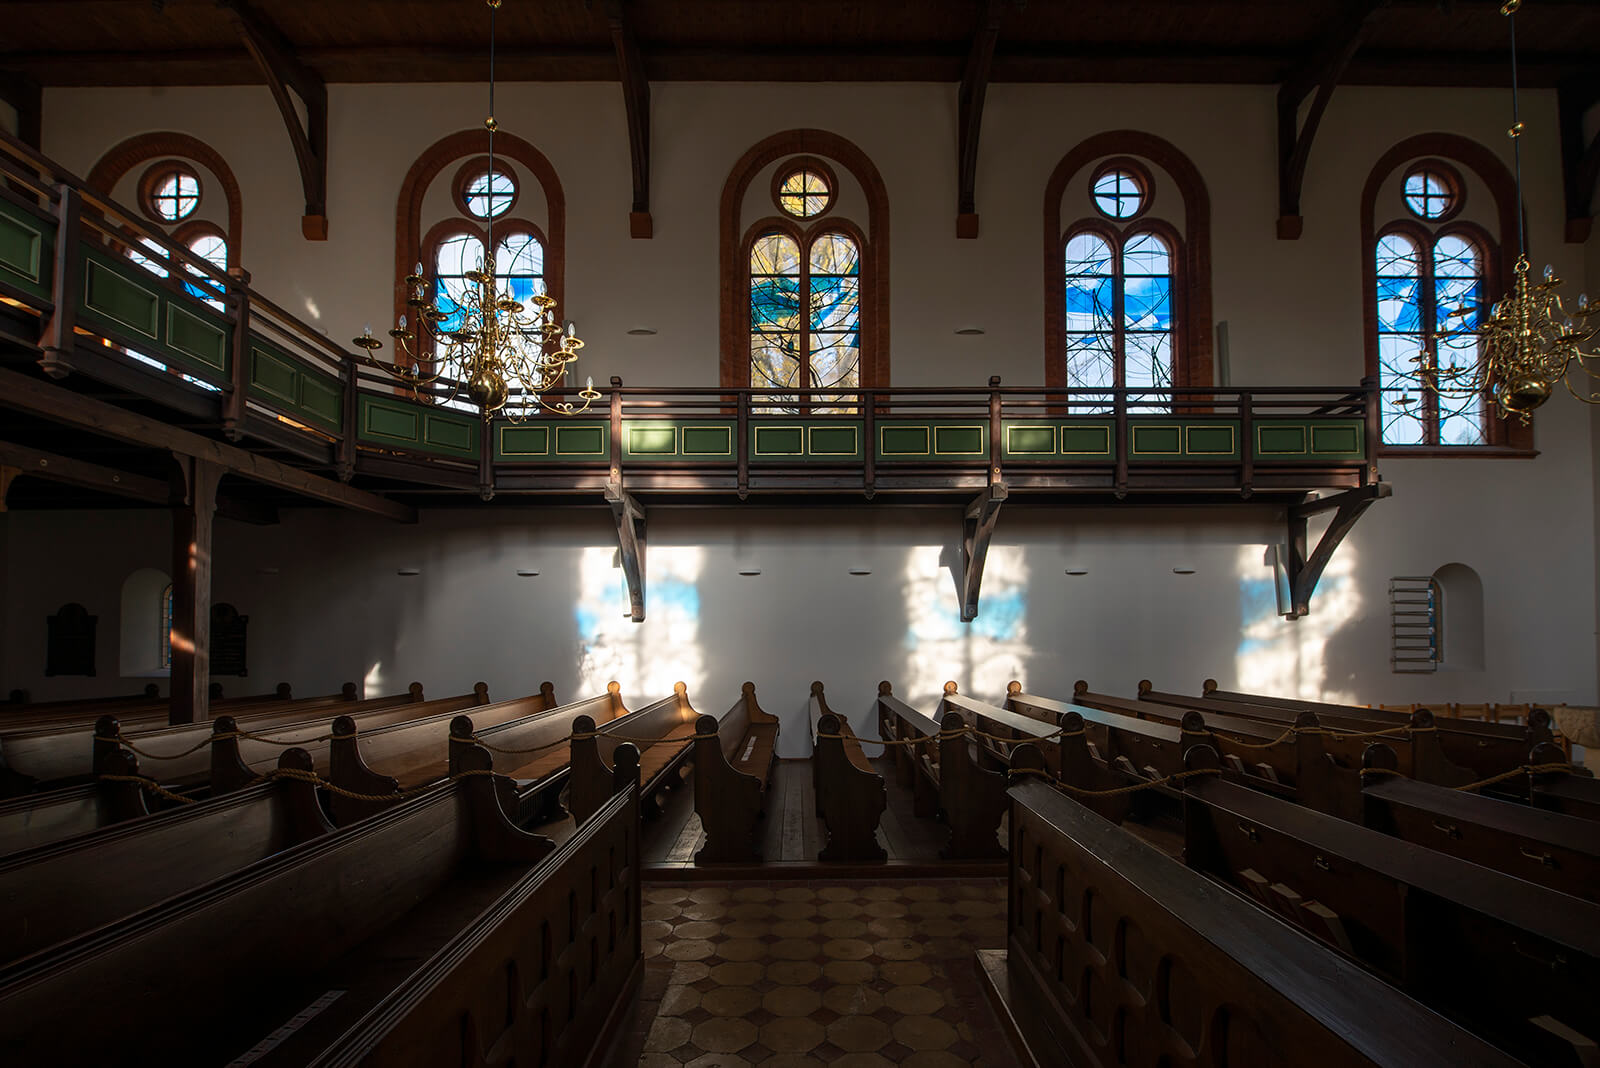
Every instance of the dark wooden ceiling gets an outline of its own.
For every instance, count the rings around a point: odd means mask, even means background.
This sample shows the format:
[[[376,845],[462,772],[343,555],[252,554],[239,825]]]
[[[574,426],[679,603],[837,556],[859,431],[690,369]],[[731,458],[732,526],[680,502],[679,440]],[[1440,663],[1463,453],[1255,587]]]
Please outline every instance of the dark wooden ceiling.
[[[609,16],[619,13],[641,51],[650,80],[959,81],[983,15],[983,0],[506,0],[499,13],[500,77],[511,80],[616,80],[619,72]],[[993,81],[1280,83],[1321,50],[1368,0],[993,0],[1002,17],[992,68]],[[0,0],[0,69],[46,86],[258,84],[261,77],[224,5],[215,0]],[[489,13],[482,0],[254,0],[255,14],[278,29],[298,58],[329,83],[479,81],[485,78]],[[1501,86],[1508,82],[1507,23],[1496,0],[1391,0],[1382,4],[1342,81],[1359,84]],[[1523,84],[1548,86],[1600,72],[1600,0],[1527,0],[1517,20]]]

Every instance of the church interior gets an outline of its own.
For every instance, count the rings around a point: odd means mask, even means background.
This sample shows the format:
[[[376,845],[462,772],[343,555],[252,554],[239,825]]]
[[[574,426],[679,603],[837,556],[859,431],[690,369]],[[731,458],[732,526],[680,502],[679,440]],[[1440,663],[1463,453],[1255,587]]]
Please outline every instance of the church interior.
[[[1032,0],[7,0],[0,35],[0,1053],[9,1064],[620,1066],[1600,1065],[1600,364],[1600,91],[1600,5],[1591,0]]]

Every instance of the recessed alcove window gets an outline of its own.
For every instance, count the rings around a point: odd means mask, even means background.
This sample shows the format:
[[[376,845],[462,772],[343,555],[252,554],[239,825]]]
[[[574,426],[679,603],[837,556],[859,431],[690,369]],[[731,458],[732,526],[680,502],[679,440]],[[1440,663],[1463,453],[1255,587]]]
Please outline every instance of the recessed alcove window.
[[[153,568],[141,568],[129,574],[121,586],[118,664],[120,677],[144,677],[166,675],[170,667],[170,634],[172,603],[172,584],[166,572]]]
[[[1449,563],[1436,570],[1432,576],[1440,595],[1438,654],[1442,670],[1482,671],[1485,667],[1484,596],[1482,579],[1474,569],[1462,563]]]
[[[153,219],[168,223],[174,223],[191,217],[199,207],[201,198],[201,182],[195,170],[182,162],[169,160],[156,164],[147,170],[140,184],[143,208]]]

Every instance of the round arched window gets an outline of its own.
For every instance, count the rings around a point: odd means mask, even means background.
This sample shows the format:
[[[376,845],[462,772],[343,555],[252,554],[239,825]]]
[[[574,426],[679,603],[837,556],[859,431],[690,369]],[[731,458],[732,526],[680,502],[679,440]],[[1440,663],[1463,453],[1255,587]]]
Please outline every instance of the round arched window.
[[[778,206],[785,214],[798,219],[812,219],[825,213],[832,205],[834,194],[833,177],[820,166],[809,162],[802,166],[783,171],[774,191]]]
[[[1441,222],[1455,215],[1461,208],[1463,199],[1459,177],[1452,169],[1437,161],[1426,161],[1409,170],[1404,179],[1403,196],[1407,209],[1418,217],[1431,222]]]
[[[1150,198],[1149,179],[1127,162],[1113,162],[1097,172],[1091,182],[1092,199],[1097,209],[1107,217],[1118,220],[1131,219],[1147,208]]]
[[[491,171],[484,167],[468,173],[460,187],[459,198],[465,213],[480,219],[497,218],[511,209],[517,197],[517,186],[511,175],[500,169]]]
[[[167,161],[151,167],[146,173],[141,183],[143,206],[152,218],[169,223],[180,221],[192,216],[200,204],[200,181],[195,171],[185,164],[175,161]]]

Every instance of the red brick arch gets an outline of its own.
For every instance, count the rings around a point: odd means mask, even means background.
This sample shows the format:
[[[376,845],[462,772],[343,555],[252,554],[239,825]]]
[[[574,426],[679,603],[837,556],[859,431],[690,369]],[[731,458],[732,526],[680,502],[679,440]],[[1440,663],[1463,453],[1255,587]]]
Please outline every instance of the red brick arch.
[[[204,166],[220,182],[227,205],[227,237],[229,265],[242,264],[242,201],[237,180],[221,154],[205,142],[187,134],[170,131],[162,131],[135,135],[115,145],[96,162],[86,179],[89,187],[109,197],[123,177],[143,162],[170,157],[186,158]]]

